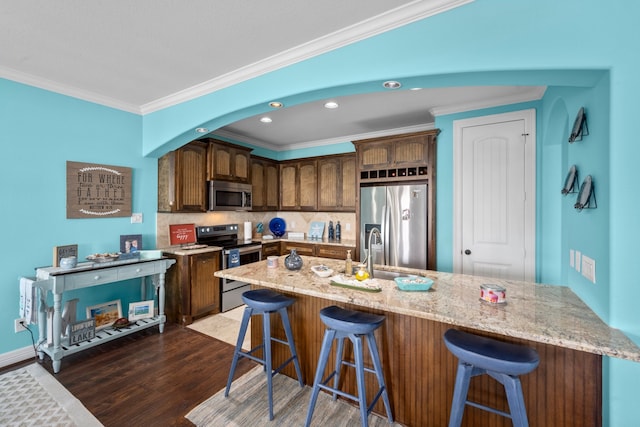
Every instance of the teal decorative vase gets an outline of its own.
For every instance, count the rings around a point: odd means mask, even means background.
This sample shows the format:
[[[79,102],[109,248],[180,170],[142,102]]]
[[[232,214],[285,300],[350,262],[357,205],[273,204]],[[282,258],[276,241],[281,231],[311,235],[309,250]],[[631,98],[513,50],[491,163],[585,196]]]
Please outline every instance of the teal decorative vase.
[[[285,257],[284,262],[285,267],[290,270],[300,270],[303,264],[303,262],[302,258],[298,255],[296,250],[292,249],[290,254]]]

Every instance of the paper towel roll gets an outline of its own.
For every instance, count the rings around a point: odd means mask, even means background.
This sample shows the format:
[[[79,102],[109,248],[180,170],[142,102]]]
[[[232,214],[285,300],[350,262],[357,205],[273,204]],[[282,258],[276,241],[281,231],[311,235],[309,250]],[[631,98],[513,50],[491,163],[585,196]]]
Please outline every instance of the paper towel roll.
[[[244,222],[244,240],[247,241],[251,240],[252,238],[252,223],[250,222]]]

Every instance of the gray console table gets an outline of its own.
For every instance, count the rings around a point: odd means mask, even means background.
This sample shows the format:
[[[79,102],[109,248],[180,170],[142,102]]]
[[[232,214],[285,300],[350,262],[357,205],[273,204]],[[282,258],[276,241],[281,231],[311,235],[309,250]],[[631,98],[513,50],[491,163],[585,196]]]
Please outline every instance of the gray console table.
[[[167,258],[127,261],[118,261],[106,263],[80,263],[76,268],[68,270],[51,267],[37,269],[35,285],[39,291],[38,316],[39,333],[38,354],[41,359],[47,354],[52,358],[54,373],[59,372],[62,358],[67,355],[72,354],[147,328],[158,325],[160,333],[163,333],[166,317],[164,312],[165,298],[165,272],[176,260]],[[139,320],[132,326],[122,329],[113,329],[109,328],[98,331],[93,339],[76,344],[69,345],[68,338],[63,338],[62,323],[62,299],[64,292],[137,278],[141,278],[141,299],[146,300],[146,277],[151,277],[155,290],[158,294],[158,312],[151,318]],[[53,296],[52,344],[47,344],[47,333],[46,298],[49,291]]]

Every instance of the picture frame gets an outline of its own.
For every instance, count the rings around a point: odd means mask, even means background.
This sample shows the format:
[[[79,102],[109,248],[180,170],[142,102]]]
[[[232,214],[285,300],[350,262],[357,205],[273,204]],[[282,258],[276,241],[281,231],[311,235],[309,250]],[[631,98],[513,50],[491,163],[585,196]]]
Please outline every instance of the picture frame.
[[[120,251],[122,254],[129,253],[134,253],[139,251],[143,249],[142,240],[142,234],[136,234],[134,235],[120,235]]]
[[[71,244],[67,245],[53,246],[53,256],[52,267],[60,267],[60,259],[67,257],[76,257],[77,259],[78,253],[78,244]]]
[[[129,322],[154,317],[154,300],[149,300],[145,301],[135,302],[129,304],[128,318]]]
[[[118,319],[122,317],[121,300],[114,300],[108,302],[86,307],[86,315],[87,319],[95,318],[95,330],[97,331],[109,327]]]

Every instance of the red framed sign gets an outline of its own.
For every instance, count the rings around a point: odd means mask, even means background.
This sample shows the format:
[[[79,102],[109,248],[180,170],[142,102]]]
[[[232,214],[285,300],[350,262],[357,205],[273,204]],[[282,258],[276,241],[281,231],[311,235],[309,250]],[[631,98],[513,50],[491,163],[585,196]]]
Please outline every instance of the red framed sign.
[[[197,240],[195,230],[195,224],[173,224],[169,225],[169,229],[170,245],[178,245],[191,244],[196,243]]]

